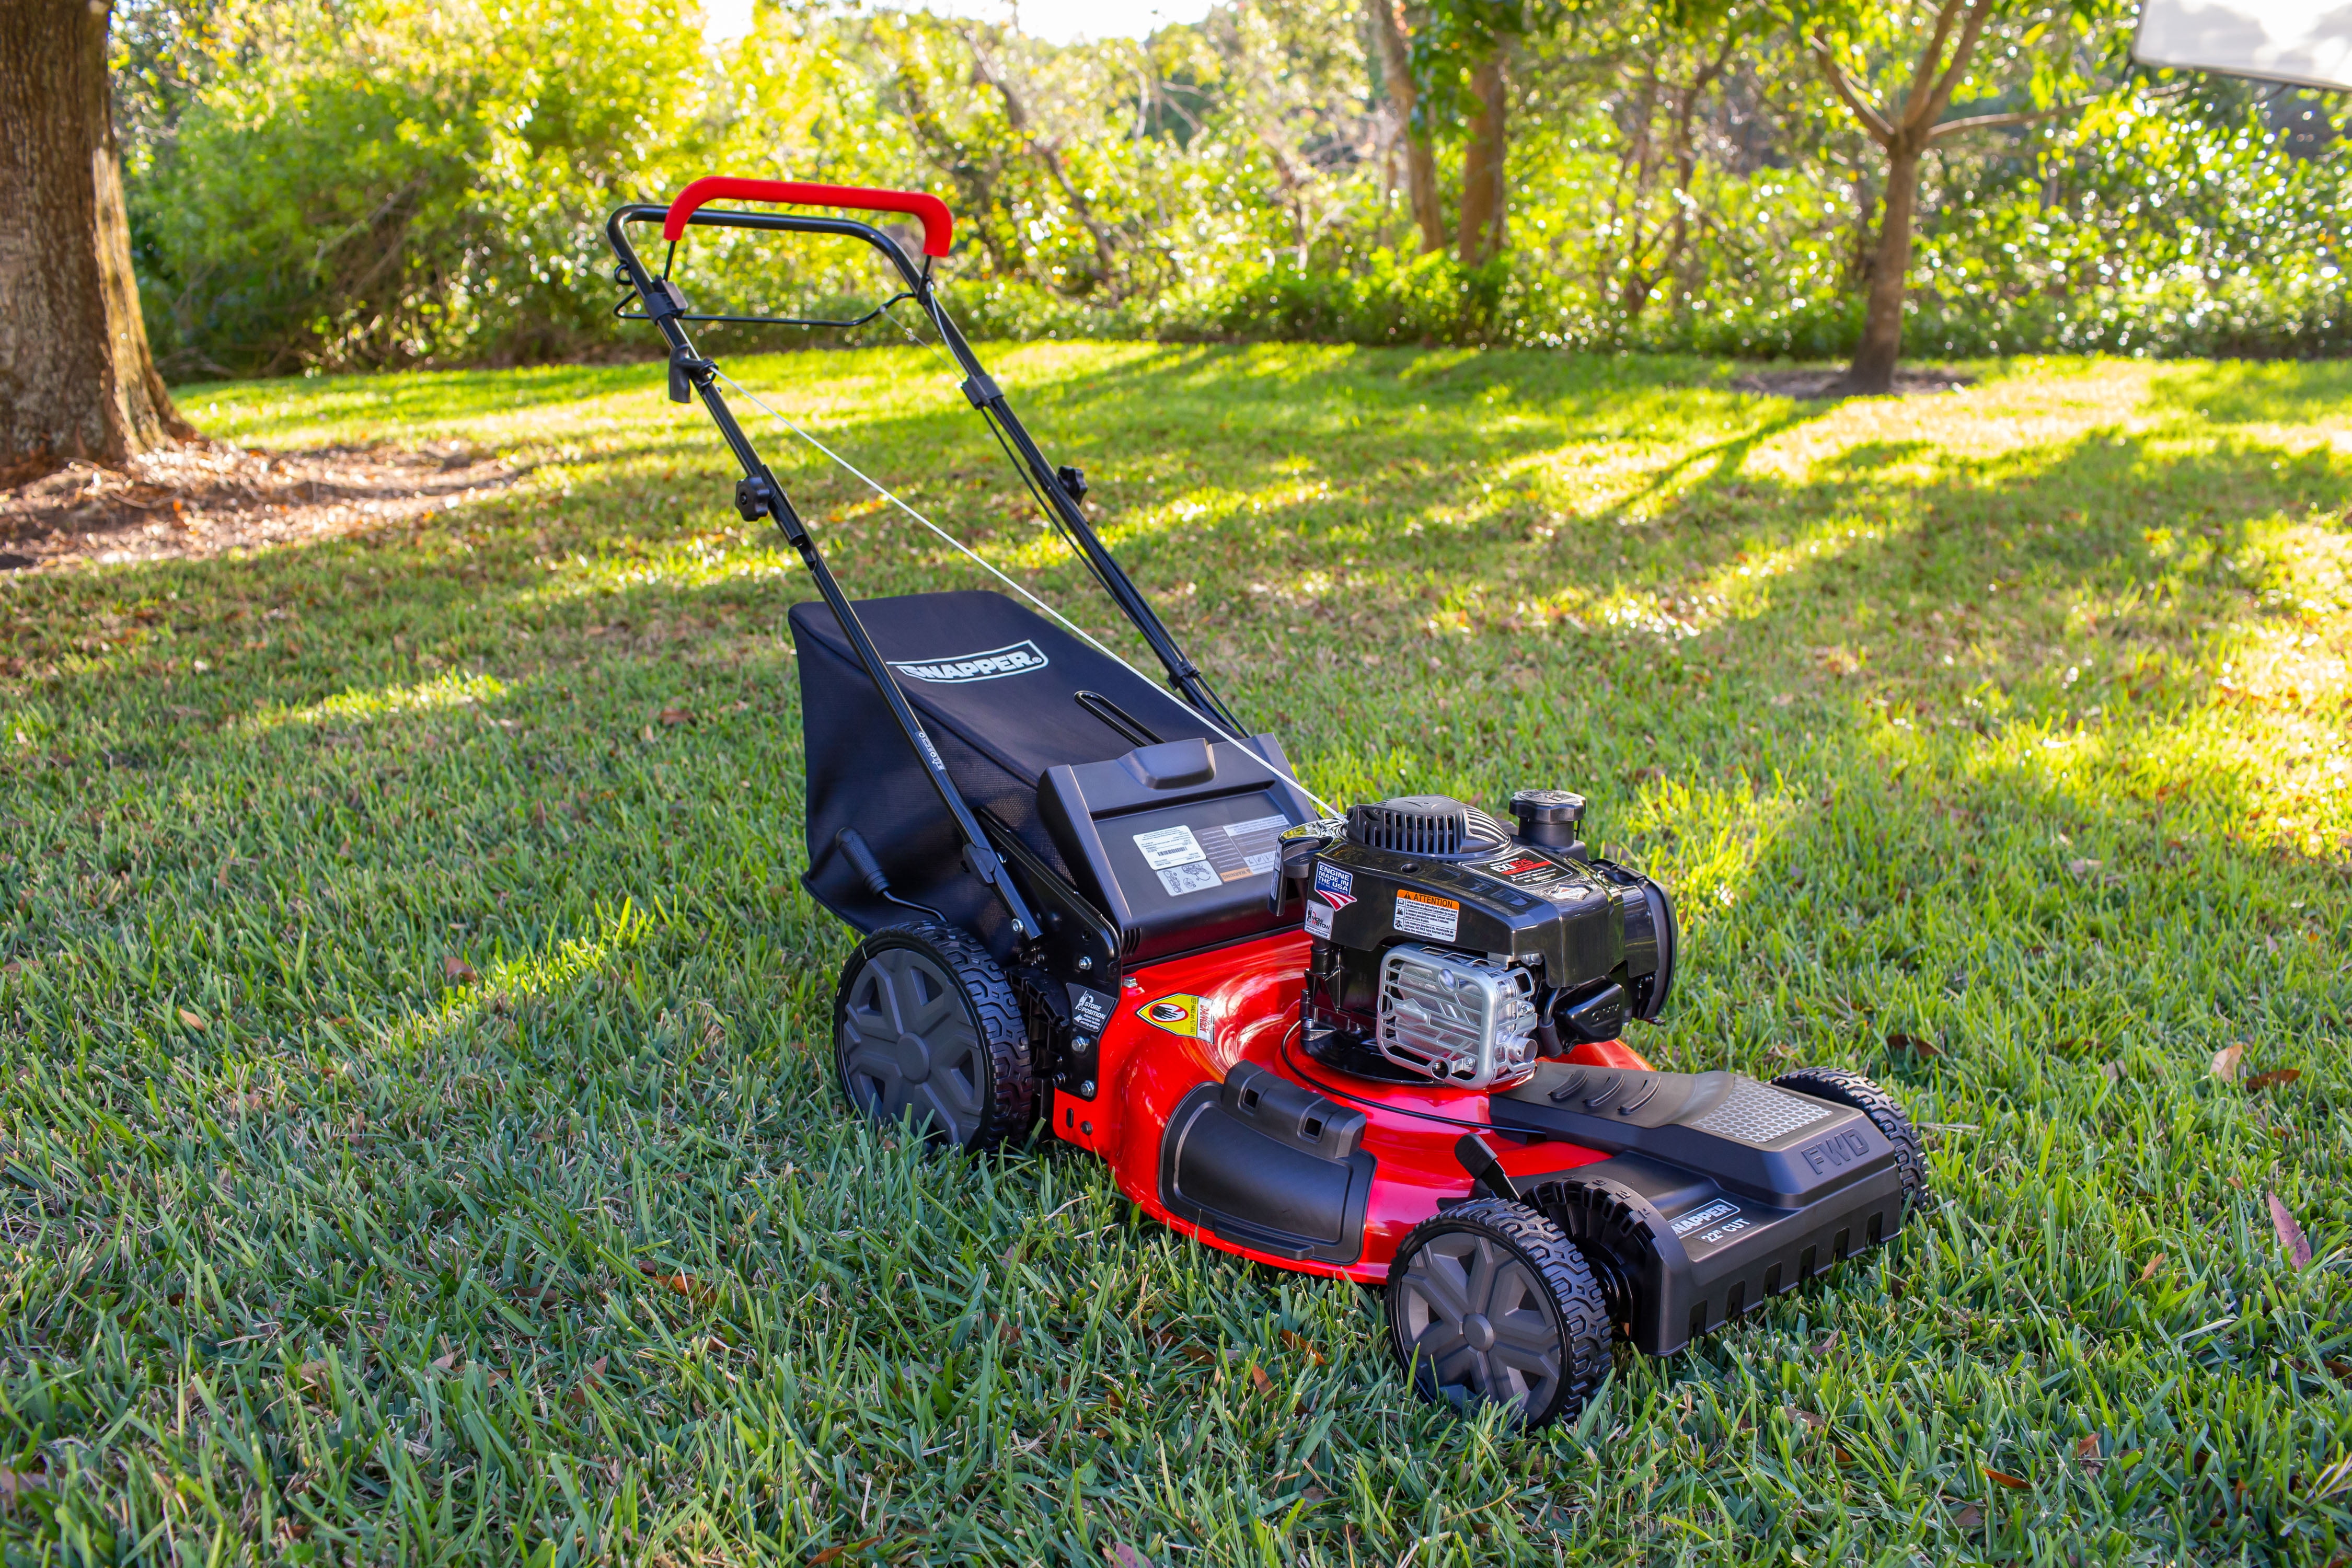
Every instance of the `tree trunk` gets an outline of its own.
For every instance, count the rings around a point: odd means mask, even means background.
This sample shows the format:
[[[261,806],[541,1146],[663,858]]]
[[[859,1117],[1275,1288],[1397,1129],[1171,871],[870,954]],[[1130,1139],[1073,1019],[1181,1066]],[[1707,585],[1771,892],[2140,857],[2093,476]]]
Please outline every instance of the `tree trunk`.
[[[0,195],[8,216],[0,225],[0,271],[9,296],[0,314],[0,475],[29,477],[78,458],[110,465],[195,431],[179,416],[152,362],[131,264],[127,222],[107,80],[108,9],[87,0],[0,0]]]
[[[1889,151],[1889,167],[1877,246],[1873,259],[1864,330],[1852,364],[1835,384],[1835,391],[1874,395],[1891,391],[1899,353],[1921,153],[1900,144]]]
[[[1400,119],[1410,207],[1420,235],[1423,255],[1442,249],[1445,242],[1444,218],[1438,188],[1433,152],[1427,139],[1415,133],[1412,122],[1417,95],[1411,72],[1409,47],[1396,0],[1368,0],[1381,45],[1384,83]]]
[[[1471,119],[1464,164],[1464,186],[1459,219],[1458,255],[1465,267],[1477,267],[1502,254],[1506,239],[1507,89],[1503,51],[1499,47],[1474,70],[1471,85],[1477,105]]]

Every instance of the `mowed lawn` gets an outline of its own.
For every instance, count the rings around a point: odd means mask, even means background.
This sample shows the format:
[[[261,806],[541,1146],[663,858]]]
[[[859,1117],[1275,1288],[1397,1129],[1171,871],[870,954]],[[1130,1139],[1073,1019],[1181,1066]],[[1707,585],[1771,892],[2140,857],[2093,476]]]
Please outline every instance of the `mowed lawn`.
[[[848,1119],[829,1077],[829,1005],[848,937],[802,894],[799,709],[785,610],[812,591],[791,553],[731,513],[732,475],[707,418],[665,401],[658,364],[184,388],[182,406],[214,436],[260,447],[457,442],[529,468],[514,489],[384,533],[197,563],[94,567],[0,582],[0,1534],[7,1563],[2341,1563],[2352,1546],[2352,1124],[2351,370],[2342,367],[2005,362],[1953,395],[1811,405],[1735,391],[1736,366],[1696,360],[1040,344],[991,356],[1053,458],[1088,471],[1105,532],[1235,702],[1335,800],[1445,790],[1494,807],[1522,784],[1584,790],[1597,836],[1670,886],[1687,922],[1687,967],[1668,1021],[1633,1042],[1673,1068],[1852,1066],[1881,1078],[1929,1125],[1935,1201],[1902,1239],[1666,1362],[1627,1359],[1579,1425],[1526,1436],[1420,1406],[1389,1364],[1370,1293],[1238,1262],[1142,1222],[1090,1161],[1045,1143],[992,1159],[941,1158]],[[1091,627],[1111,625],[927,351],[749,358],[729,368]],[[977,574],[772,424],[752,424],[856,594],[975,585]],[[2274,1226],[2273,1196],[2316,1256],[2298,1269]]]

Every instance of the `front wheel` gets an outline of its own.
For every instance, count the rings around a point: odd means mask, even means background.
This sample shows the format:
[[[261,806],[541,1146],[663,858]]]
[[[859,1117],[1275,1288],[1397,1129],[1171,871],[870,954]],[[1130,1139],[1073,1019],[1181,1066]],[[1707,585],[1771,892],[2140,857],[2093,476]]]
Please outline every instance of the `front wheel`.
[[[1003,973],[982,946],[961,930],[927,922],[877,931],[860,942],[844,969],[836,994],[835,1035],[836,1069],[843,1091],[855,1108],[886,1125],[909,1121],[932,1142],[974,1151],[993,1147],[1028,1130],[1035,1095],[1030,1047],[1017,1000]]]
[[[1385,1299],[1392,1350],[1423,1398],[1464,1405],[1499,1405],[1529,1428],[1580,1413],[1611,1369],[1614,1327],[1601,1287],[1583,1256],[1550,1219],[1519,1205],[1496,1199],[1474,1199],[1423,1222],[1409,1232],[1390,1268]]]

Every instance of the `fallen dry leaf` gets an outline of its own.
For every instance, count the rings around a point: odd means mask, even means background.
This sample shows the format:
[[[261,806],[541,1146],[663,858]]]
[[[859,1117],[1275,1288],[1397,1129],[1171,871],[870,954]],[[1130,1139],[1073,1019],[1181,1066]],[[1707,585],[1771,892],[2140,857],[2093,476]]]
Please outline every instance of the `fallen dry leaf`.
[[[0,1467],[0,1509],[12,1509],[16,1497],[24,1491],[45,1487],[48,1484],[47,1476],[39,1472],[20,1471]]]
[[[2160,1250],[2150,1258],[2139,1276],[2139,1283],[2146,1284],[2153,1279],[2166,1258],[2166,1254]]]
[[[455,954],[445,955],[444,963],[445,977],[453,984],[466,984],[474,983],[479,976],[472,965],[461,957]]]
[[[2123,1063],[2119,1060],[2112,1060],[2104,1064],[2100,1069],[2103,1077],[2110,1083],[2120,1083],[2126,1076],[2126,1070]]]
[[[208,1028],[207,1021],[199,1014],[190,1008],[183,1007],[178,1009],[178,1018],[187,1026],[201,1032]]]
[[[707,1305],[716,1300],[717,1292],[707,1285],[683,1273],[663,1274],[656,1264],[641,1261],[638,1265],[639,1270],[652,1281],[700,1305]]]
[[[2298,1270],[2309,1266],[2313,1260],[2312,1249],[2300,1225],[2283,1200],[2274,1192],[2265,1189],[2265,1194],[2275,1233]]]
[[[2021,1490],[2032,1489],[2032,1483],[2028,1480],[2011,1474],[1987,1467],[1982,1472],[1988,1479],[2006,1488]]]
[[[458,1358],[457,1352],[451,1352],[433,1359],[429,1364],[433,1369],[445,1374],[454,1374],[457,1364]]]
[[[1885,1037],[1888,1048],[1927,1058],[1936,1058],[1941,1056],[1938,1047],[1924,1037],[1907,1033],[1892,1033]]]
[[[1252,1383],[1261,1395],[1271,1395],[1274,1391],[1273,1382],[1263,1367],[1254,1364],[1248,1369]]]
[[[2104,862],[2095,859],[2077,858],[2067,861],[2067,870],[2077,879],[2090,879],[2103,869]]]
[[[882,1538],[877,1535],[854,1542],[838,1544],[820,1551],[807,1559],[811,1568],[832,1562],[848,1553],[859,1551],[877,1543]]]
[[[2231,1045],[2213,1054],[2210,1069],[2212,1076],[2224,1082],[2233,1082],[2237,1080],[2240,1065],[2245,1047],[2242,1043]]]
[[[2104,1463],[2101,1440],[2096,1434],[2086,1434],[2077,1441],[2074,1451],[2076,1458],[2085,1469],[2095,1473]]]
[[[1835,1350],[1841,1340],[1841,1332],[1833,1331],[1820,1343],[1812,1348],[1812,1352],[1817,1356],[1827,1356]]]
[[[1151,1559],[1131,1545],[1120,1541],[1106,1547],[1103,1555],[1109,1568],[1155,1568]]]
[[[2302,1076],[2300,1069],[2289,1068],[2263,1071],[2244,1079],[2243,1087],[2250,1091],[2265,1089],[2295,1082]]]
[[[675,727],[688,722],[692,717],[690,710],[678,708],[664,708],[658,714],[659,721],[664,726]]]
[[[1318,1347],[1293,1331],[1286,1330],[1280,1332],[1280,1339],[1286,1347],[1317,1365],[1324,1364],[1326,1357]]]
[[[314,1389],[326,1383],[329,1370],[328,1364],[325,1361],[313,1360],[302,1363],[297,1370],[296,1380],[308,1387]]]
[[[1962,1531],[1971,1531],[1979,1528],[1983,1521],[1983,1513],[1981,1509],[1974,1503],[1965,1503],[1956,1510],[1951,1521]]]
[[[1825,1427],[1829,1425],[1825,1418],[1811,1411],[1800,1407],[1789,1406],[1784,1412],[1791,1422],[1810,1433]]]

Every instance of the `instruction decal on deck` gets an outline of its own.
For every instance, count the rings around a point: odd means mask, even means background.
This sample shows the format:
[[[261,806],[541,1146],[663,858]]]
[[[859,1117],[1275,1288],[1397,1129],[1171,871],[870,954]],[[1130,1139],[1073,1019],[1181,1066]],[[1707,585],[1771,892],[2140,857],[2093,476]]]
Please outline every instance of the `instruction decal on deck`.
[[[1171,897],[1217,888],[1223,879],[1189,825],[1180,825],[1134,835],[1133,841]]]
[[[1448,942],[1456,941],[1460,909],[1458,901],[1402,888],[1397,892],[1392,921],[1395,929],[1405,933]]]
[[[1287,818],[1277,814],[1225,825],[1222,831],[1238,862],[1219,865],[1221,879],[1229,881],[1273,871],[1278,859],[1277,836],[1291,825]]]

